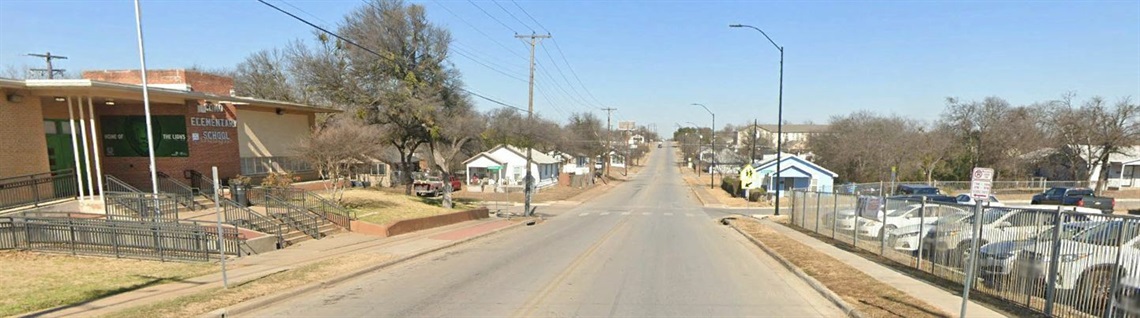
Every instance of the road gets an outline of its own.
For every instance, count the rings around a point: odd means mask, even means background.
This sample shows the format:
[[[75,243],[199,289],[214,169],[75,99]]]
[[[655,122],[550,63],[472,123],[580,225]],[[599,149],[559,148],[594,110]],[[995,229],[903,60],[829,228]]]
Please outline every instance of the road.
[[[729,316],[836,317],[844,316],[836,307],[734,231],[714,221],[720,213],[705,213],[681,179],[671,150],[653,152],[639,176],[587,203],[561,211],[550,211],[546,223],[512,230],[363,276],[320,291],[284,301],[250,314],[250,316],[368,316],[391,317],[422,316],[483,316],[506,317],[561,316],[675,316],[698,317]]]

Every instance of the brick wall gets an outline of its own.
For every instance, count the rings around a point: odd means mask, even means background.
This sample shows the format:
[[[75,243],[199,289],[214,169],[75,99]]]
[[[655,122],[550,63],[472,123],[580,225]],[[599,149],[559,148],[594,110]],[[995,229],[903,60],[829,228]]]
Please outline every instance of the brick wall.
[[[47,153],[47,144],[42,123],[43,119],[40,99],[26,91],[6,90],[0,90],[0,178],[47,172],[49,168]],[[23,96],[23,101],[19,103],[8,102],[6,96],[12,92]]]
[[[185,170],[196,170],[210,176],[211,166],[218,166],[220,178],[225,179],[240,173],[240,161],[237,144],[237,129],[230,127],[206,127],[192,126],[189,120],[193,117],[223,119],[235,119],[235,112],[232,106],[225,106],[224,113],[198,113],[198,101],[190,101],[183,105],[159,104],[152,105],[152,115],[176,115],[185,116],[186,120],[189,157],[155,157],[157,170],[187,183],[183,176]],[[150,186],[149,159],[145,157],[103,157],[103,172],[117,177],[146,191]],[[97,107],[96,116],[119,115],[143,115],[142,104],[121,103],[113,107]],[[229,136],[229,141],[206,140],[203,135],[206,131],[223,133]],[[192,135],[199,133],[199,140],[194,141]]]
[[[148,84],[188,84],[193,91],[225,96],[231,96],[230,91],[233,87],[233,78],[182,69],[172,70],[147,70]],[[141,85],[141,70],[98,70],[96,71],[84,71],[81,76],[86,79]]]

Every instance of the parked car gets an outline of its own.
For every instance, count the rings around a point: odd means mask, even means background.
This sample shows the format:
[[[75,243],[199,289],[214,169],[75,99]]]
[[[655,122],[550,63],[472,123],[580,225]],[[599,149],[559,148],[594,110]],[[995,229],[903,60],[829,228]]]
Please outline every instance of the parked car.
[[[1052,204],[1066,206],[1074,206],[1094,208],[1098,209],[1106,213],[1112,213],[1115,207],[1115,198],[1096,196],[1092,190],[1088,188],[1062,187],[1055,187],[1049,189],[1042,193],[1033,196],[1031,200],[1031,204]]]
[[[1092,303],[1109,300],[1112,295],[1113,278],[1117,275],[1122,278],[1130,277],[1140,254],[1140,249],[1135,245],[1140,244],[1140,220],[1129,219],[1110,221],[1089,231],[1082,232],[1068,240],[1061,240],[1057,242],[1042,242],[1026,248],[1019,252],[1016,267],[1024,280],[1043,284],[1047,278],[1053,244],[1059,244],[1059,255],[1056,264],[1055,287],[1060,291],[1078,292],[1080,297]]]
[[[871,237],[878,237],[884,233],[890,233],[901,227],[916,225],[922,222],[929,224],[933,223],[943,216],[966,213],[967,212],[956,207],[934,204],[927,204],[924,209],[921,204],[912,204],[901,208],[893,210],[887,212],[883,222],[866,218],[862,218],[858,232],[859,235]]]
[[[1012,240],[1031,237],[1051,227],[1054,221],[1055,211],[1017,208],[1013,207],[989,207],[981,214],[981,237],[977,238],[980,246],[993,242]],[[926,250],[935,251],[941,251],[948,257],[948,261],[954,261],[956,266],[968,260],[973,256],[972,245],[973,238],[974,217],[966,218],[960,223],[937,226],[929,233],[927,238],[924,242]],[[1075,214],[1065,213],[1062,219],[1062,223],[1090,221],[1089,216],[1084,214]]]
[[[436,176],[423,174],[419,174],[414,177],[413,188],[417,196],[433,196],[431,197],[442,195],[444,190],[444,185],[442,176]],[[454,175],[451,175],[449,181],[453,191],[459,191],[462,186],[462,180]]]
[[[850,232],[855,230],[857,220],[865,220],[867,219],[856,216],[857,211],[853,209],[849,210],[841,210],[834,213],[826,213],[821,216],[822,225],[826,227],[833,227],[832,222],[835,222],[834,228],[838,231]],[[881,217],[884,211],[880,210],[876,216]]]
[[[895,187],[894,195],[942,195],[941,191],[937,187],[926,185],[901,184]]]
[[[959,223],[973,214],[967,213],[958,213],[960,214],[944,215],[939,217],[934,221],[928,224],[917,224],[900,227],[889,234],[888,239],[888,245],[894,249],[899,251],[916,252],[919,250],[920,238],[926,237],[928,233],[932,232],[934,228],[941,226],[946,226]]]
[[[1051,242],[1054,238],[1053,226],[1051,226],[1035,236],[1029,238],[995,242],[989,243],[979,248],[980,257],[978,263],[980,275],[988,286],[1002,288],[1010,273],[1020,251],[1026,248],[1042,242]],[[1099,226],[1107,223],[1107,221],[1088,221],[1084,222],[1067,223],[1062,226],[1058,236],[1059,239],[1067,240],[1085,231],[1091,230]]]
[[[920,201],[925,200],[929,202],[942,203],[948,203],[953,204],[957,203],[957,198],[952,196],[945,195],[939,194],[916,194],[914,195],[899,195],[887,197],[888,200],[907,200],[916,202]]]
[[[967,205],[974,206],[976,203],[974,197],[968,194],[960,194],[955,197],[956,203],[963,205]],[[982,203],[987,206],[1005,206],[996,197],[991,195],[988,201]]]

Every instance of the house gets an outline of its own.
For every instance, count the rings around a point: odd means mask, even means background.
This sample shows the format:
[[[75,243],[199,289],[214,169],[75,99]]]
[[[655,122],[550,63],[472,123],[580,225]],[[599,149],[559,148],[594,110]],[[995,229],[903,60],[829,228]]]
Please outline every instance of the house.
[[[1136,146],[1126,148],[1120,153],[1109,154],[1107,188],[1121,188],[1140,187],[1140,167],[1140,146]],[[1098,163],[1094,163],[1088,177],[1089,187],[1096,187],[1102,168]],[[1088,155],[1088,150],[1080,152],[1082,159],[1089,160]]]
[[[639,134],[633,134],[627,141],[629,145],[634,145],[641,144],[645,142],[645,138],[643,135]]]
[[[497,191],[504,191],[508,188],[521,188],[524,184],[526,172],[526,150],[507,145],[500,145],[476,155],[463,162],[467,177],[466,183],[470,191],[479,191],[484,188],[479,185],[493,185]],[[531,155],[532,163],[529,168],[532,174],[536,179],[536,188],[542,188],[552,186],[557,183],[558,171],[561,160],[540,151],[533,150]]]
[[[777,163],[776,159],[769,160],[754,167],[753,175],[763,180],[762,185],[768,189],[780,189],[774,194],[782,196],[784,191],[795,189],[802,189],[810,191],[829,192],[833,191],[833,184],[837,174],[809,161],[798,155],[784,155],[780,161],[780,176],[782,180],[777,188],[770,185],[776,184],[775,175]]]
[[[774,124],[761,124],[756,126],[750,125],[739,128],[736,135],[734,148],[738,149],[745,148],[747,143],[751,138],[755,138],[767,141],[767,146],[774,149],[777,148],[777,132],[782,132],[782,140],[786,148],[793,152],[799,152],[806,151],[806,147],[809,140],[814,136],[828,132],[829,125],[805,124],[785,124],[780,127]]]
[[[1102,168],[1097,162],[1089,163],[1097,160],[1089,157],[1099,151],[1099,147],[1083,145],[1070,145],[1057,148],[1043,148],[1018,157],[1026,163],[1025,169],[1031,173],[1033,177],[1049,180],[1061,180],[1065,181],[1077,179],[1077,176],[1087,171],[1087,178],[1079,181],[1087,181],[1089,187],[1096,187]],[[1140,146],[1124,148],[1120,153],[1109,154],[1107,188],[1123,188],[1140,187]],[[1077,162],[1070,162],[1070,159],[1078,158]]]
[[[610,157],[610,167],[613,168],[613,167],[622,168],[626,167],[626,158],[624,154],[617,151],[610,151],[609,155]]]

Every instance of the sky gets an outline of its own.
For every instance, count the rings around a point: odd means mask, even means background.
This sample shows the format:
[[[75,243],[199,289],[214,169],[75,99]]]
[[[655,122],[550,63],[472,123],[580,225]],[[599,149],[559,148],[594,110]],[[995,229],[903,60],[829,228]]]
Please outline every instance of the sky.
[[[1102,96],[1114,101],[1125,96],[1140,101],[1140,1],[510,1],[410,1],[425,6],[431,21],[449,30],[453,37],[451,62],[459,69],[469,90],[518,107],[527,108],[528,45],[513,36],[534,32],[553,36],[538,43],[534,108],[539,115],[563,122],[573,112],[592,112],[604,119],[606,107],[616,108],[612,121],[631,120],[640,125],[654,124],[664,134],[681,125],[710,126],[712,117],[695,103],[705,104],[716,116],[716,125],[777,122],[780,52],[756,30],[727,27],[735,22],[759,27],[784,49],[784,121],[826,123],[830,118],[864,110],[931,121],[938,120],[948,96],[972,101],[998,95],[1016,106],[1054,99],[1069,91],[1081,98]],[[141,1],[146,56],[149,69],[200,67],[209,69],[234,67],[252,52],[314,39],[312,28],[254,0],[226,1]],[[0,2],[0,67],[43,67],[43,61],[24,54],[49,52],[69,57],[55,64],[70,71],[104,69],[139,69],[133,1],[38,1],[4,0]],[[265,0],[316,24],[334,29],[345,14],[365,4],[361,1]],[[489,110],[500,106],[475,98],[478,109]]]

